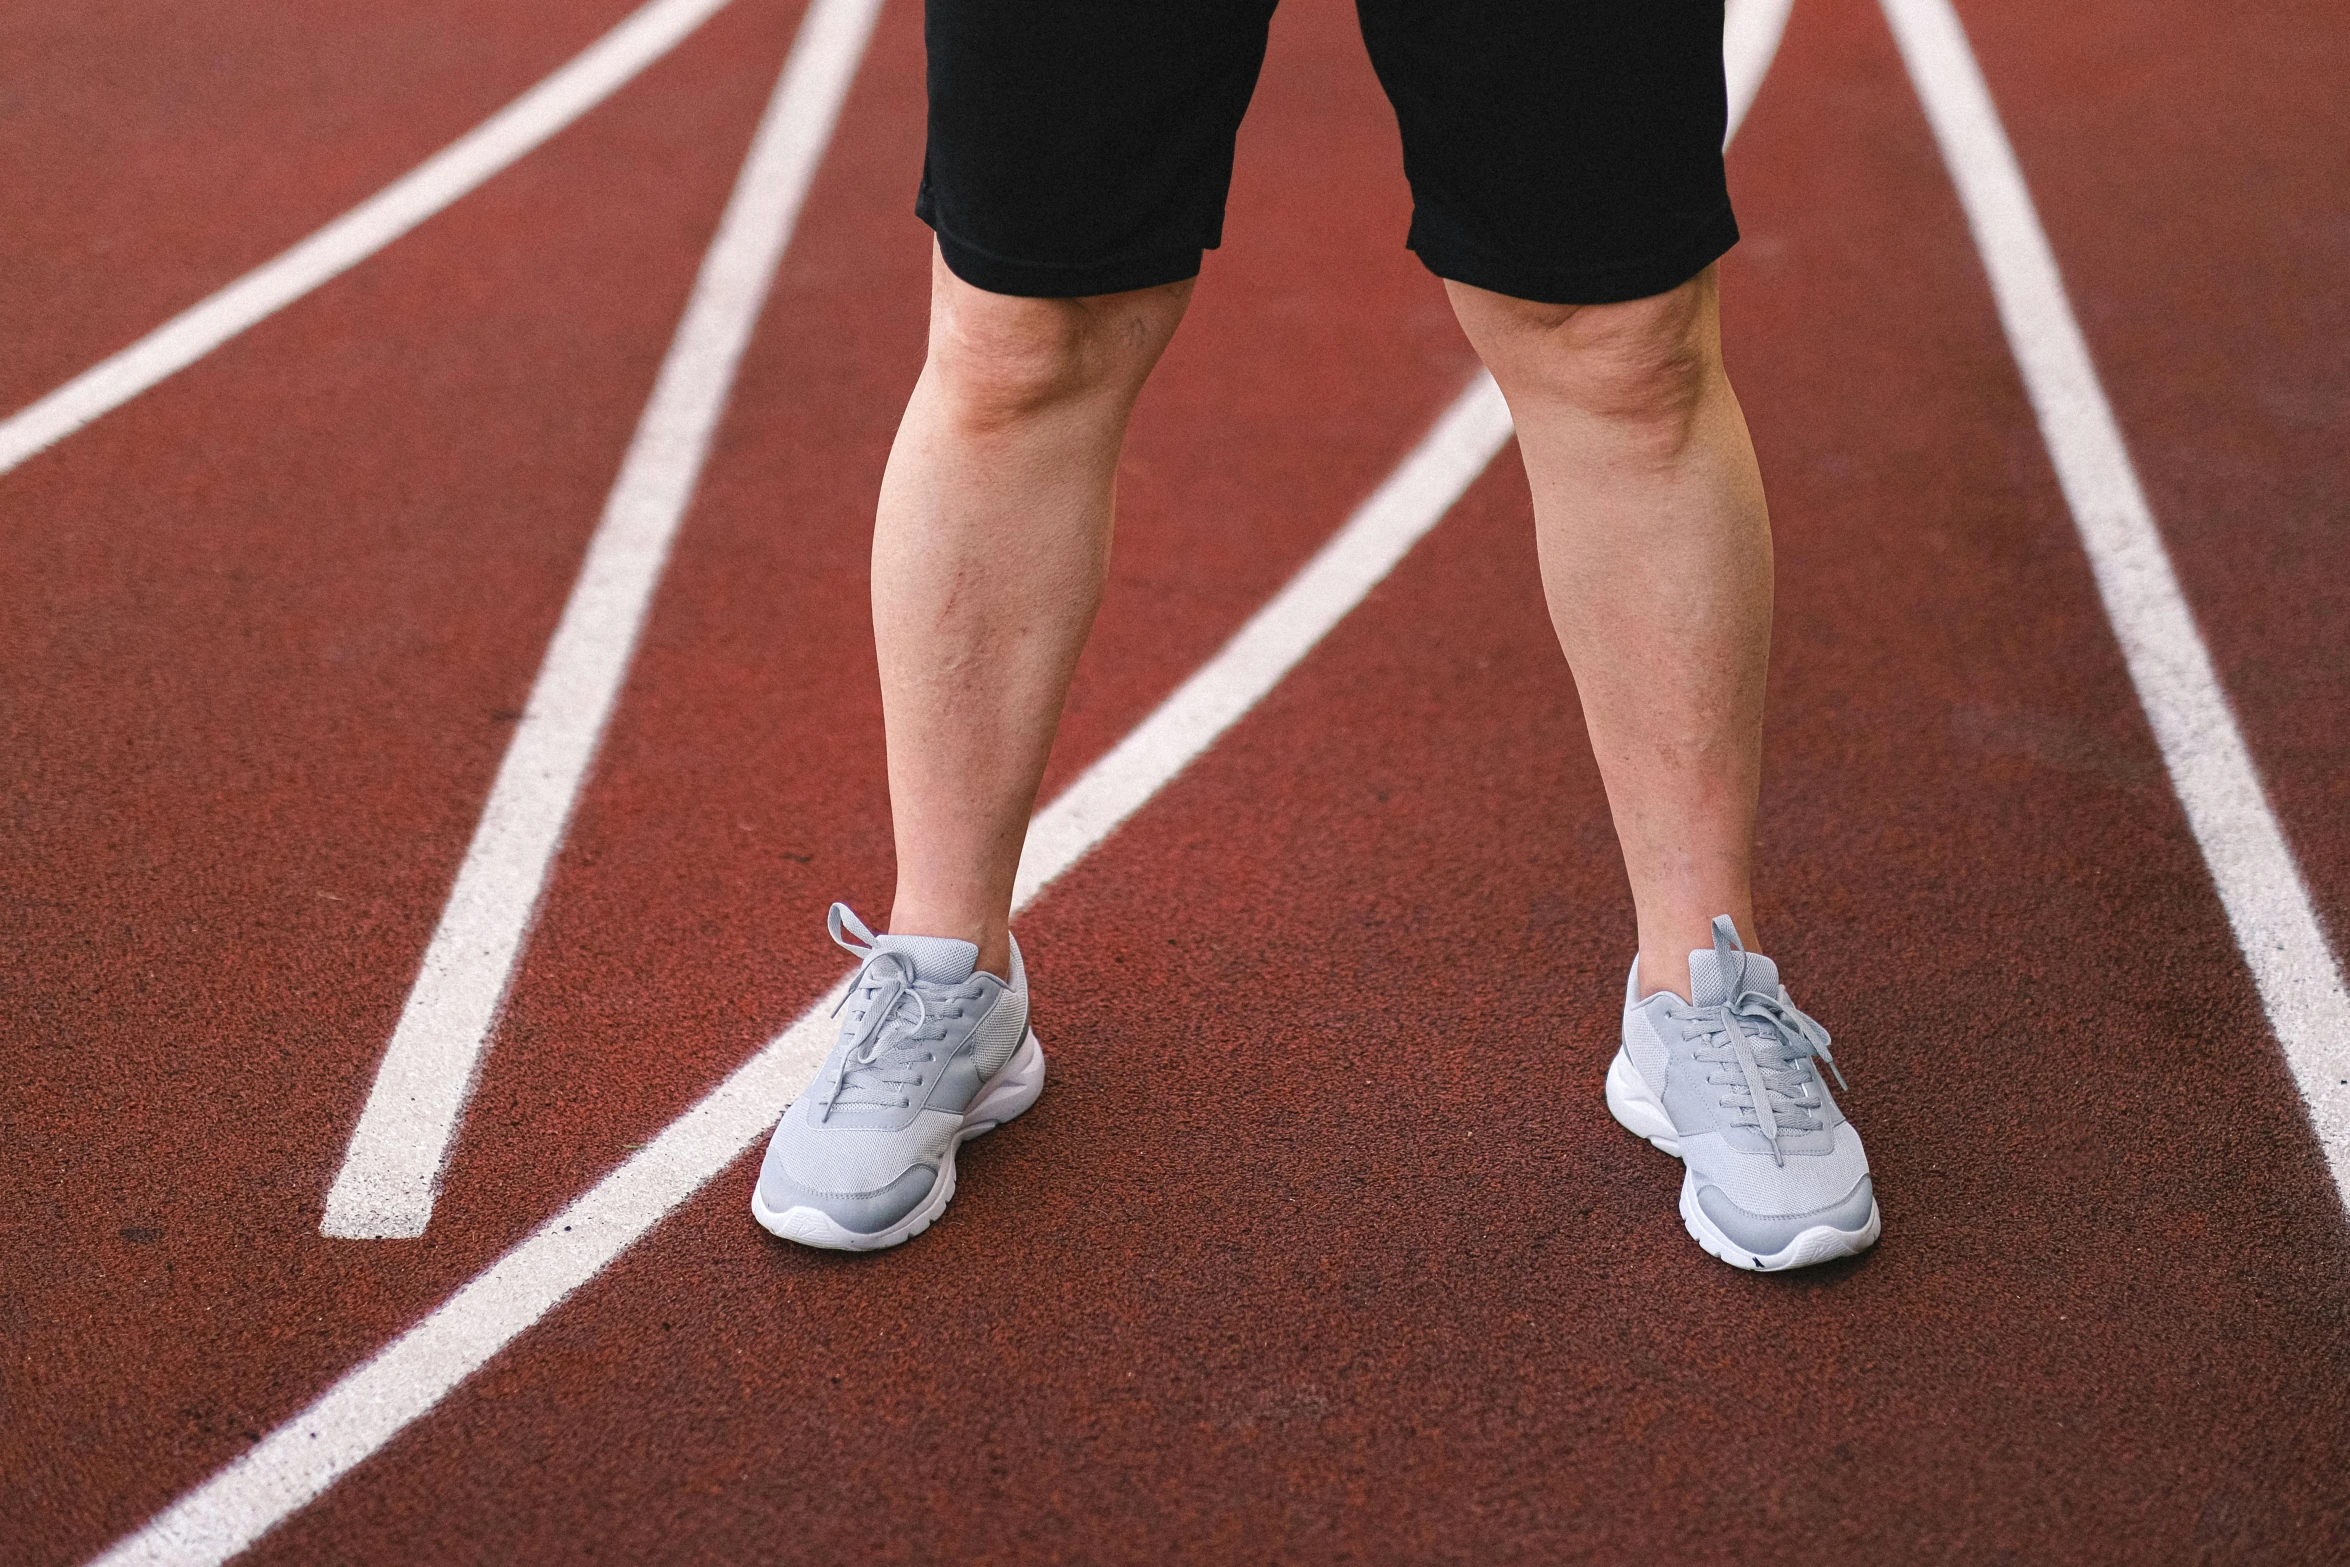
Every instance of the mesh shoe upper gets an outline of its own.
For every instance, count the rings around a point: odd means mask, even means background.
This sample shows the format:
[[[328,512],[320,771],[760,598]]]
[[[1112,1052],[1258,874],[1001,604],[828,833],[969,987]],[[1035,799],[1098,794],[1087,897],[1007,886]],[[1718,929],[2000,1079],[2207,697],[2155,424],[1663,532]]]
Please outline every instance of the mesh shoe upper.
[[[1642,1000],[1637,994],[1637,963],[1628,982],[1623,1032],[1626,1056],[1664,1107],[1679,1136],[1681,1155],[1698,1184],[1698,1201],[1734,1241],[1759,1253],[1779,1252],[1806,1221],[1850,1230],[1867,1220],[1867,1162],[1859,1135],[1839,1109],[1814,1063],[1824,1061],[1835,1071],[1826,1031],[1794,1006],[1770,959],[1745,951],[1725,916],[1714,921],[1714,949],[1691,953],[1691,1003],[1665,991]]]
[[[842,1024],[835,1046],[813,1081],[781,1118],[760,1175],[760,1201],[774,1213],[796,1206],[818,1207],[846,1229],[869,1234],[897,1222],[929,1193],[936,1171],[961,1129],[963,1114],[985,1082],[1005,1065],[1027,1030],[1028,997],[1024,965],[1015,941],[1009,983],[975,970],[977,946],[948,938],[872,934],[846,905],[834,904],[829,921],[834,940],[864,960],[841,1004]]]

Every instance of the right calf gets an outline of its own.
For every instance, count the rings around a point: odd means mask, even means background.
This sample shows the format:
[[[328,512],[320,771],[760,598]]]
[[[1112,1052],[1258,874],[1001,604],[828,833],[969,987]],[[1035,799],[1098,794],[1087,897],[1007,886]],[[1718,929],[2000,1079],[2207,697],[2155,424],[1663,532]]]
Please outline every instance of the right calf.
[[[1009,899],[1018,857],[1072,672],[1097,605],[1107,565],[1117,457],[1134,398],[1181,315],[1189,285],[1086,300],[1043,300],[984,294],[936,265],[929,359],[892,451],[877,516],[872,583],[899,876],[891,930],[977,941],[981,966],[1001,975],[1008,956]]]

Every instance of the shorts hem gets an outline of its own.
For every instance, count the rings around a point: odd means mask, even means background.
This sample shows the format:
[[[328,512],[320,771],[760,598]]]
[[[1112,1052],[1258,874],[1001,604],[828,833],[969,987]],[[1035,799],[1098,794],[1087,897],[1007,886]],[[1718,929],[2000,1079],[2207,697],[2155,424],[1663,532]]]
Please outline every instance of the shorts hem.
[[[1610,304],[1666,294],[1692,278],[1734,246],[1740,235],[1731,209],[1725,204],[1708,217],[1687,239],[1669,249],[1606,266],[1565,269],[1531,267],[1485,253],[1450,238],[1422,232],[1423,224],[1416,220],[1409,246],[1431,272],[1440,277],[1531,302],[1562,305]]]
[[[1072,263],[1029,262],[1003,257],[955,239],[923,213],[936,234],[941,255],[948,267],[961,281],[989,293],[1032,298],[1080,298],[1151,288],[1195,278],[1201,270],[1204,249],[1199,247],[1102,262]]]

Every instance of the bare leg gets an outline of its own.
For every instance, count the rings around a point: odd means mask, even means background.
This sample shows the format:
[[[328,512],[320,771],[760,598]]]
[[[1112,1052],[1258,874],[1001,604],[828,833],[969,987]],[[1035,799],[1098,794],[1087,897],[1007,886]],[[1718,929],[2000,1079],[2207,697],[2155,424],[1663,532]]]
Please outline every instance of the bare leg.
[[[1006,976],[1010,894],[1026,829],[1075,663],[1099,603],[1111,540],[1117,458],[1134,400],[1182,316],[1191,284],[1078,300],[1043,300],[988,294],[956,279],[934,253],[929,355],[894,444],[881,488],[872,564],[872,588],[898,870],[891,930],[976,941],[982,969]]]
[[[1755,945],[1750,872],[1772,600],[1772,553],[1762,486],[1743,416],[1721,364],[1716,276],[1711,268],[1672,293],[1624,304],[1574,307],[1535,304],[1448,282],[1457,316],[1510,403],[1533,495],[1542,578],[1555,628],[1576,682],[1617,830],[1637,911],[1643,992],[1689,992],[1687,953],[1710,944],[1710,917],[1727,912]]]

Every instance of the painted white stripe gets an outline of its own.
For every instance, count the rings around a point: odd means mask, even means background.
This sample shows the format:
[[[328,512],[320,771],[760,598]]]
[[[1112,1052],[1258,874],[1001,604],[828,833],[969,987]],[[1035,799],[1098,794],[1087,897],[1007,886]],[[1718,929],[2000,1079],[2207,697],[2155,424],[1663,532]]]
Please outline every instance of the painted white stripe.
[[[881,0],[814,0],[740,173],[457,877],[327,1200],[321,1233],[348,1238],[416,1236],[427,1227],[442,1169],[554,856],[624,679],[649,605],[700,473],[739,362],[877,16]]]
[[[613,1260],[773,1127],[779,1110],[806,1086],[829,1049],[833,1008],[847,985],[846,975],[786,1029],[646,1146],[371,1360],[345,1376],[319,1400],[98,1560],[102,1563],[216,1563],[241,1550],[357,1465]],[[1032,824],[1023,854],[1016,909],[1088,853],[1268,692],[1427,532],[1507,442],[1508,412],[1491,381],[1481,374],[1393,475],[1280,594],[1121,744],[1086,772]]]
[[[1779,47],[1794,0],[1730,0],[1725,9],[1724,54],[1728,114],[1724,141],[1727,147],[1748,113]]]
[[[2137,693],[2276,1035],[2301,1091],[2339,1191],[2350,1197],[2350,996],[2181,589],[2062,282],[2060,271],[1976,60],[1949,0],[1883,0],[1884,8],[1952,175],[1989,275],[1997,308]]]
[[[829,1048],[829,1012],[846,988],[846,975],[801,1016],[652,1141],[370,1360],[345,1375],[308,1407],[97,1559],[98,1567],[156,1564],[208,1567],[235,1555],[342,1478],[613,1261],[773,1128],[778,1112],[806,1086]],[[1506,411],[1489,379],[1480,375],[1397,470],[1278,597],[1135,732],[1158,737],[1138,745],[1132,738],[1099,761],[1035,820],[1023,849],[1018,908],[1087,853],[1196,756],[1181,736],[1204,748],[1288,671],[1314,640],[1267,624],[1276,604],[1330,628],[1438,521],[1508,439]],[[1741,34],[1775,47],[1777,32]]]
[[[62,438],[133,398],[392,242],[540,145],[643,71],[719,10],[729,0],[653,0],[494,116],[384,189],[292,247],[0,423],[0,473],[4,473]]]

